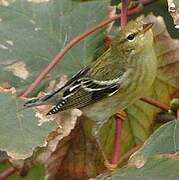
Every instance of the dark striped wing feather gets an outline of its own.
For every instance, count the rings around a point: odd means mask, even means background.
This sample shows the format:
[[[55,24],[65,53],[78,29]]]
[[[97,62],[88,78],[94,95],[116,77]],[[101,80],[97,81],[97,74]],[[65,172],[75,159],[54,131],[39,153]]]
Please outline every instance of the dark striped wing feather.
[[[63,91],[66,87],[67,89],[69,85],[71,86],[80,78],[86,75],[89,70],[89,67],[86,67],[82,69],[73,76],[72,77],[66,84],[57,90],[53,92],[39,98],[37,98],[30,100],[25,103],[24,102],[24,107],[27,108],[36,106],[44,104],[53,97],[61,91]]]
[[[70,86],[64,91],[62,99],[47,113],[47,115],[54,114],[60,111],[63,111],[67,109],[74,108],[80,108],[84,107],[101,99],[107,96],[109,96],[113,94],[118,91],[119,87],[119,85],[116,81],[109,83],[110,82],[103,83],[99,83],[90,79],[86,78],[80,78],[82,79],[78,79],[72,86]]]
[[[47,113],[48,115],[57,113],[58,112],[66,110],[70,108],[81,108],[91,104],[108,96],[112,95],[118,91],[120,87],[119,81],[120,77],[124,74],[124,68],[119,68],[114,71],[114,65],[116,66],[110,58],[110,50],[107,50],[101,57],[95,61],[89,66],[82,69],[69,80],[64,86],[53,92],[42,97],[34,99],[29,101],[24,104],[25,107],[31,107],[40,105],[44,104],[48,104],[49,101],[57,104]],[[56,98],[60,93],[60,98]],[[119,62],[121,61],[116,61]]]

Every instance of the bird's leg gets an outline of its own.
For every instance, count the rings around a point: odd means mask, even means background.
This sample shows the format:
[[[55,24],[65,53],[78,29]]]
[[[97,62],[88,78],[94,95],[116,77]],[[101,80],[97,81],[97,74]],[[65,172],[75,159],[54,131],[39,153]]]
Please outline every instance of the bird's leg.
[[[115,116],[120,119],[123,120],[125,120],[126,116],[126,113],[123,111],[119,111],[121,112],[118,112]]]

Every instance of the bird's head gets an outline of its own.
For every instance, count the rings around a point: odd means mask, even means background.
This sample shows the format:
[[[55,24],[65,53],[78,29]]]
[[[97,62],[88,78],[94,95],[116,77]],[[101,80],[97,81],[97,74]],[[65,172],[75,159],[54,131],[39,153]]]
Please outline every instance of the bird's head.
[[[127,25],[124,30],[119,33],[114,39],[112,43],[112,48],[116,51],[120,53],[128,53],[132,51],[132,50],[137,52],[144,48],[144,47],[149,46],[149,47],[152,45],[153,41],[153,35],[151,29],[151,28],[153,25],[153,23],[149,23],[145,24],[141,22],[135,21],[130,21]]]

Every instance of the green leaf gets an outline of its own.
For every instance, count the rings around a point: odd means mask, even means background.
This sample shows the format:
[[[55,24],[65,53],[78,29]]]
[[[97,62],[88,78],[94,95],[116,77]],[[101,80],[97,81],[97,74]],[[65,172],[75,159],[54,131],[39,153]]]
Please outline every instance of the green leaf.
[[[71,0],[52,0],[48,2],[39,4],[34,4],[30,2],[22,0],[17,0],[8,7],[0,7],[0,42],[1,46],[0,51],[1,55],[0,62],[0,83],[8,82],[19,90],[30,84],[35,78],[46,66],[49,62],[65,44],[77,35],[95,25],[107,17],[107,9],[110,1],[75,2]],[[11,123],[9,125],[4,133],[9,138],[4,140],[7,144],[3,145],[3,149],[10,153],[12,151],[16,153],[15,156],[20,155],[26,158],[30,156],[36,146],[42,146],[44,143],[44,139],[54,127],[53,125],[43,125],[48,127],[37,127],[37,121],[35,117],[35,112],[29,110],[25,110],[24,119],[22,119],[23,124],[23,132],[26,135],[24,139],[19,130],[14,142],[18,141],[16,145],[8,143],[12,133],[8,131],[11,127]],[[64,74],[71,75],[75,73],[79,69],[90,62],[96,54],[96,52],[100,50],[99,46],[103,41],[105,30],[105,28],[94,33],[80,42],[66,54],[64,58],[48,77],[47,82],[51,79],[57,78]],[[86,165],[89,161],[85,159],[81,159],[76,167],[75,171],[77,171],[79,166],[82,167],[80,171],[78,171],[78,175],[83,177],[84,170],[89,170],[89,166],[91,169],[95,169],[95,166]],[[60,153],[65,153],[61,156],[67,158],[69,154],[68,152],[75,150],[75,145],[84,146],[80,144],[81,136],[78,141],[74,141],[74,148],[66,149],[64,151],[60,149]],[[60,161],[54,161],[56,164],[56,168],[61,165]],[[64,166],[69,167],[71,163],[64,161]],[[7,120],[12,123],[12,117],[8,116]],[[6,122],[2,121],[0,131]],[[31,114],[27,121],[27,111]],[[67,170],[65,176],[71,176]],[[84,156],[83,154],[76,157],[78,159]],[[49,165],[53,158],[52,159],[48,159]],[[71,162],[76,166],[76,161]],[[74,158],[73,153],[70,157]],[[70,141],[68,145],[72,145]],[[18,123],[14,125],[18,126]],[[72,173],[74,174],[73,168]]]
[[[179,2],[177,0],[173,0],[173,1],[176,6],[176,8],[179,8]]]
[[[103,175],[96,179],[101,180],[111,180],[115,179],[126,180],[157,180],[178,180],[179,176],[179,170],[178,172],[179,165],[178,156],[156,156],[152,158],[151,158],[141,167],[130,167],[130,166],[119,169],[113,172],[112,174],[108,175]]]
[[[14,158],[17,159],[24,159],[31,156],[33,152],[33,150],[37,147],[44,146],[46,141],[46,139],[49,133],[50,132],[55,129],[56,125],[55,122],[44,123],[44,124],[40,126],[39,127],[37,118],[35,116],[35,110],[31,109],[24,110],[20,110],[23,106],[23,102],[22,100],[18,100],[14,95],[8,94],[0,94],[0,107],[1,105],[0,114],[1,114],[0,119],[0,150],[5,151],[9,156]]]
[[[178,120],[174,120],[174,121],[167,123],[155,131],[138,151],[130,158],[129,162],[133,162],[133,163],[138,161],[141,159],[145,160],[152,156],[153,156],[157,154],[166,154],[175,153],[179,151],[179,122]]]
[[[0,7],[0,55],[1,53],[0,62],[0,83],[8,81],[13,86],[21,89],[30,84],[35,78],[47,65],[50,61],[65,44],[77,35],[98,23],[107,16],[107,6],[110,1],[95,1],[80,3],[82,2],[74,2],[71,0],[53,0],[43,3],[38,4],[22,0],[15,0],[17,1],[7,7]],[[104,29],[99,31],[98,31],[76,45],[73,49],[68,52],[60,63],[49,76],[49,79],[53,79],[65,74],[72,75],[79,69],[90,61],[93,57],[104,37]]]

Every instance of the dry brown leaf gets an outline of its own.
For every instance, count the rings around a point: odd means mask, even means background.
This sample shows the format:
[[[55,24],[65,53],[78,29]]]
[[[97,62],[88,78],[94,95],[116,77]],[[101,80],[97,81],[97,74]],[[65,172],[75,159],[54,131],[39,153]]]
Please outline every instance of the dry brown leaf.
[[[10,5],[12,3],[16,1],[14,0],[0,0],[0,6],[5,6],[6,7]]]
[[[168,10],[171,15],[173,19],[173,23],[174,22],[176,28],[178,29],[179,27],[179,8],[177,8],[173,0],[168,0]]]
[[[69,135],[72,129],[74,129],[78,117],[82,115],[82,113],[81,111],[77,109],[73,109],[69,110],[56,114],[50,116],[46,116],[46,114],[52,107],[52,105],[42,105],[37,107],[36,108],[36,118],[37,116],[39,122],[39,126],[40,126],[47,121],[54,121],[58,124],[58,128],[54,131],[50,133],[47,139],[47,147],[42,150],[37,156],[36,159],[37,161],[45,164],[51,155],[56,149],[56,147],[61,140],[65,137]],[[57,89],[61,87],[65,84],[68,79],[65,75],[61,77],[60,80],[50,82],[50,84],[48,88],[46,89],[50,92]],[[40,92],[39,95],[39,97],[44,95],[46,93]]]
[[[89,141],[86,137],[82,127],[81,127],[79,123],[78,123],[77,127],[73,130],[72,131],[70,135],[65,138],[61,141],[59,143],[55,152],[52,153],[50,158],[46,161],[45,166],[47,169],[47,171],[45,179],[48,180],[52,180],[57,179],[60,177],[62,179],[68,178],[69,179],[76,179],[77,176],[80,179],[88,179],[89,177],[93,177],[95,176],[96,166],[96,155],[97,151],[96,144]]]
[[[43,3],[49,2],[51,0],[27,0],[30,2],[38,4]]]
[[[10,86],[7,88],[0,86],[0,93],[9,93],[9,92],[13,94],[17,93],[16,92],[16,89],[14,87],[10,87]]]
[[[179,41],[178,39],[172,39],[167,30],[164,22],[162,17],[160,16],[156,17],[152,14],[143,19],[146,22],[154,22],[154,25],[152,29],[153,31],[154,37],[155,49],[158,60],[158,69],[157,78],[172,86],[176,88],[179,88]]]
[[[26,67],[26,64],[22,61],[18,61],[14,63],[5,67],[4,70],[8,71],[12,73],[14,73],[12,74],[24,80],[28,78],[29,77],[29,73]]]

